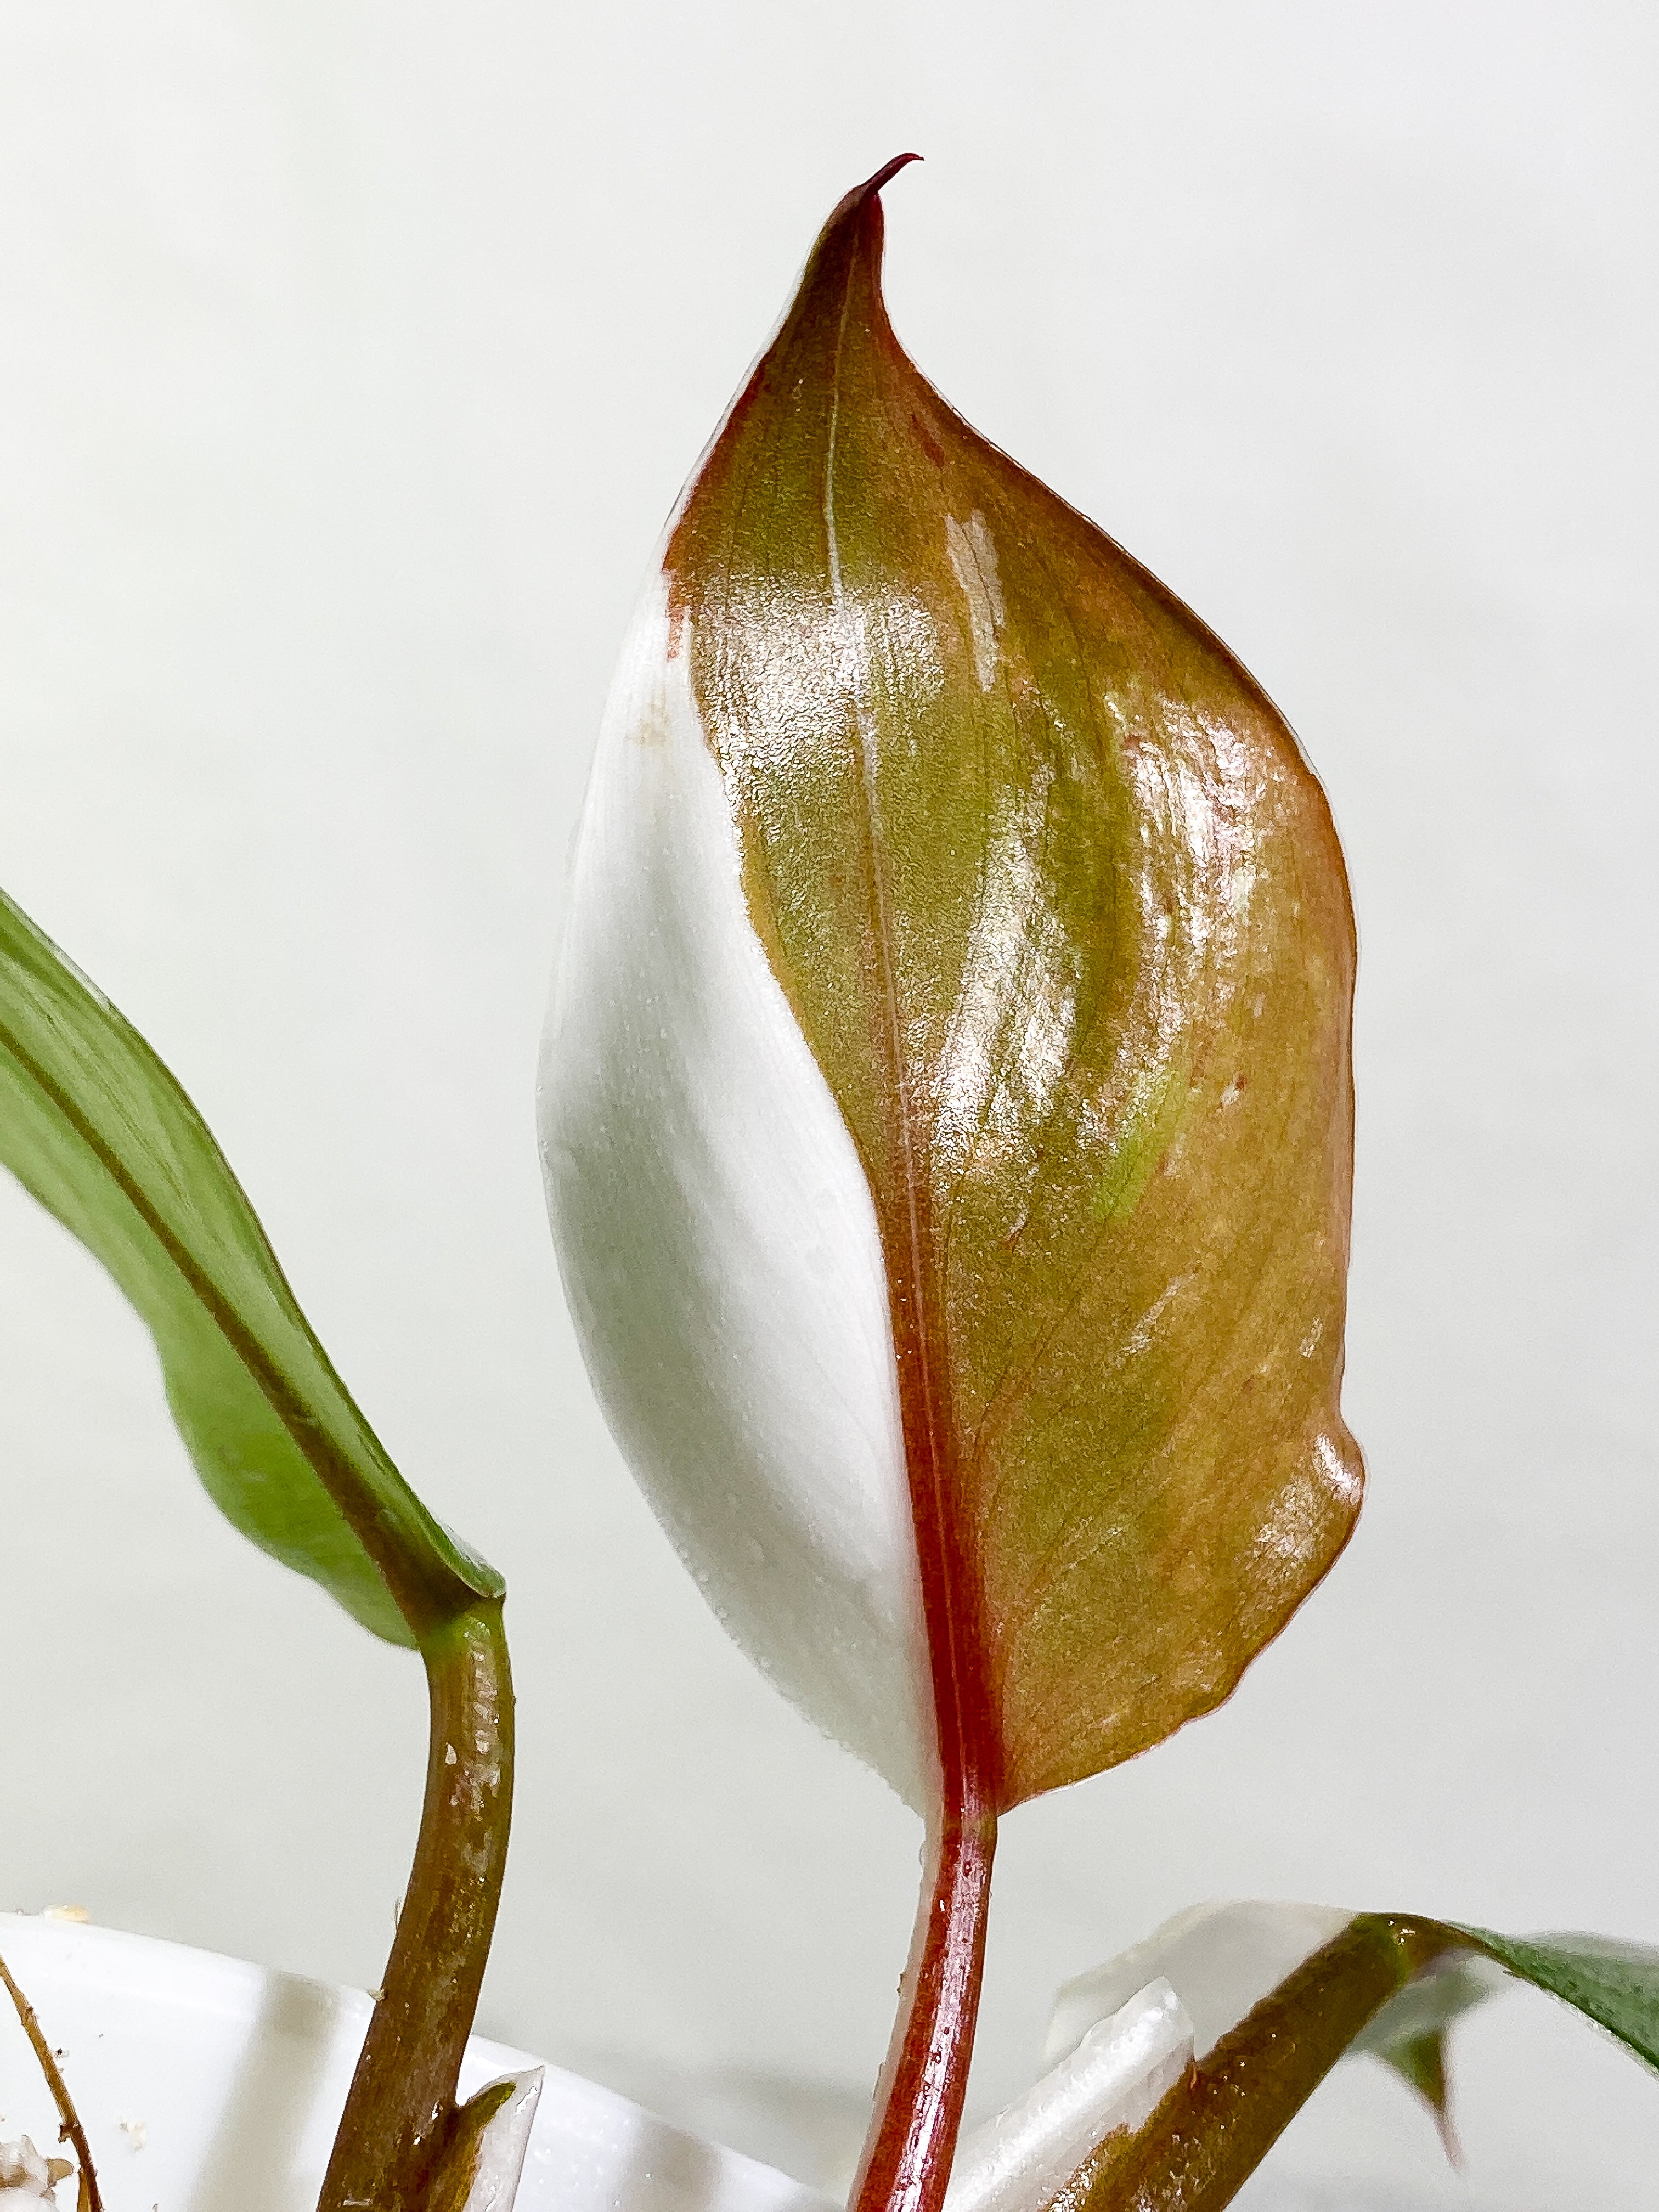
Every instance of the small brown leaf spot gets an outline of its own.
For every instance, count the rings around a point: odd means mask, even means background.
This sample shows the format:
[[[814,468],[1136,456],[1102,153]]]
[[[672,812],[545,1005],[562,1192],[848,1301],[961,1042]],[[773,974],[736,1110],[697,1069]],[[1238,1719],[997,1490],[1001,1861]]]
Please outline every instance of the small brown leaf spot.
[[[647,750],[659,749],[666,745],[669,734],[668,716],[665,702],[659,696],[654,696],[642,708],[632,724],[629,733],[633,742]]]
[[[1235,1105],[1248,1086],[1247,1078],[1242,1072],[1235,1073],[1221,1094],[1219,1102],[1224,1108]]]

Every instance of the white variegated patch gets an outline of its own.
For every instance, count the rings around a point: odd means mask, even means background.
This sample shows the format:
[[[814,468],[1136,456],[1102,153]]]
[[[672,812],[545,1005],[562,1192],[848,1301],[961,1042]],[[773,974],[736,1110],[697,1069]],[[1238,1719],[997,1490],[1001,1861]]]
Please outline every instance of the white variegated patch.
[[[1057,1994],[1045,2043],[1044,2063],[1055,2067],[1098,2022],[1109,2017],[1155,1976],[1166,1977],[1192,2019],[1195,2057],[1200,2060],[1309,1958],[1334,1938],[1355,1916],[1346,1911],[1313,1905],[1270,1902],[1231,1902],[1199,1905],[1175,1917],[1119,1958],[1066,1984]]]
[[[478,2142],[477,2163],[462,2212],[513,2212],[545,2076],[545,2068],[538,2068],[502,2078],[509,2093],[486,2124]]]
[[[1028,2212],[1048,2203],[1106,2137],[1119,2129],[1137,2131],[1182,2075],[1194,2054],[1194,2024],[1169,1980],[1158,1977],[1106,2017],[1091,2026],[1075,2045],[1027,2092],[961,2142],[952,2171],[945,2212]]]
[[[1027,2212],[1052,2200],[1109,2133],[1140,2129],[1193,2059],[1200,2059],[1265,1996],[1346,1925],[1352,1915],[1317,1907],[1273,1904],[1211,1904],[1179,1914],[1133,1948],[1063,1986],[1057,1995],[1043,2053],[1045,2071],[1030,2090],[963,2142],[953,2171],[946,2212]]]
[[[873,1203],[848,1129],[757,936],[742,893],[738,835],[692,695],[688,646],[672,654],[665,586],[658,581],[636,614],[608,705],[577,851],[570,908],[543,1050],[538,1112],[550,1212],[581,1346],[611,1430],[663,1524],[729,1632],[793,1701],[920,1808],[931,1798],[934,1740],[885,1280]]]

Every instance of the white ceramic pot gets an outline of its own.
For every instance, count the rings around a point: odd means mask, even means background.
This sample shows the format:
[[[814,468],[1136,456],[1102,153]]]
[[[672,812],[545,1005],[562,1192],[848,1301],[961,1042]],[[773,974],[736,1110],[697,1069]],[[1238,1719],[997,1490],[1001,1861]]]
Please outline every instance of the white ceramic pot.
[[[90,2142],[107,2212],[313,2212],[372,2005],[370,1996],[179,1946],[56,1918],[0,1915],[0,1948],[55,2051]],[[468,2212],[840,2212],[830,2200],[773,2168],[674,2128],[615,2093],[491,2041],[473,2038],[461,2072],[461,2095],[509,2076],[519,2087],[489,2127]],[[1095,2143],[1116,2127],[1138,2127],[1192,2058],[1195,2029],[1186,2006],[1152,1954],[1188,1927],[1190,1914],[1108,1970],[1064,1992],[1054,2063],[1024,2094],[961,2142],[945,2212],[1025,2212],[1048,2201]],[[15,2018],[0,2015],[0,2140],[28,2135],[40,2152],[57,2151],[57,2116],[35,2057]],[[1231,1907],[1230,1924],[1251,1914],[1287,1909]],[[1195,1991],[1206,1979],[1196,1966],[1183,1978]]]
[[[107,2212],[312,2212],[372,2004],[369,1996],[177,1945],[64,1921],[0,1914],[0,1948],[55,2050],[89,2139]],[[515,2212],[828,2212],[827,2200],[775,2169],[673,2129],[618,2094],[550,2065],[530,2131]],[[42,2151],[58,2150],[56,2112],[21,2027],[0,1993],[0,2136],[29,2135]],[[475,2037],[461,2072],[463,2096],[497,2077],[534,2070],[539,2061]]]

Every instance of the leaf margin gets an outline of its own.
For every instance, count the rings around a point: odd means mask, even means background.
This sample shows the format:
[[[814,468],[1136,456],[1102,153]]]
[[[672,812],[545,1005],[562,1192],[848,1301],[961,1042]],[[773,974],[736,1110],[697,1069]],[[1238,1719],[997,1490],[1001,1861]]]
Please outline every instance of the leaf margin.
[[[193,1101],[139,1030],[18,903],[0,890],[0,1091],[22,1110],[0,1114],[0,1164],[106,1268],[147,1328],[161,1361],[170,1409],[204,1489],[225,1517],[263,1551],[316,1582],[369,1632],[394,1644],[417,1645],[425,1626],[479,1599],[500,1598],[506,1586],[496,1571],[434,1518],[398,1472],[307,1322],[249,1200]],[[254,1401],[243,1395],[240,1430],[208,1386],[237,1371],[288,1441],[289,1466],[256,1464],[275,1434],[249,1423]],[[206,1378],[180,1346],[193,1312],[200,1348],[210,1341],[233,1364],[205,1356]],[[250,1271],[240,1287],[225,1279],[231,1256]],[[275,1487],[283,1512],[259,1511]],[[136,1285],[149,1270],[150,1297]]]

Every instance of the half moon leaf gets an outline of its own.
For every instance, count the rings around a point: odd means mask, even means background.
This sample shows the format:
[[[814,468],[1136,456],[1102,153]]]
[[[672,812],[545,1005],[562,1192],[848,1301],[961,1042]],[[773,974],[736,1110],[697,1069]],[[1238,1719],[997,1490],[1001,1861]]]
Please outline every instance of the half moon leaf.
[[[1351,1169],[1350,1012],[1355,951],[1345,871],[1323,794],[1282,719],[1224,646],[1137,562],[963,422],[897,344],[881,297],[882,187],[896,163],[845,198],[817,241],[791,308],[686,493],[629,648],[602,740],[545,1059],[544,1130],[556,1232],[589,1361],[624,1448],[725,1619],[799,1702],[912,1794],[931,1759],[971,1768],[977,1802],[1003,1808],[1131,1756],[1221,1700],[1341,1550],[1358,1509],[1362,1466],[1339,1411]]]
[[[471,1597],[500,1595],[500,1577],[434,1521],[405,1484],[341,1382],[301,1311],[246,1198],[193,1105],[141,1036],[19,908],[0,892],[0,1161],[105,1267],[149,1328],[159,1352],[172,1413],[208,1493],[234,1526],[274,1558],[319,1583],[361,1623],[386,1640],[410,1645],[424,1616],[441,1620]]]

